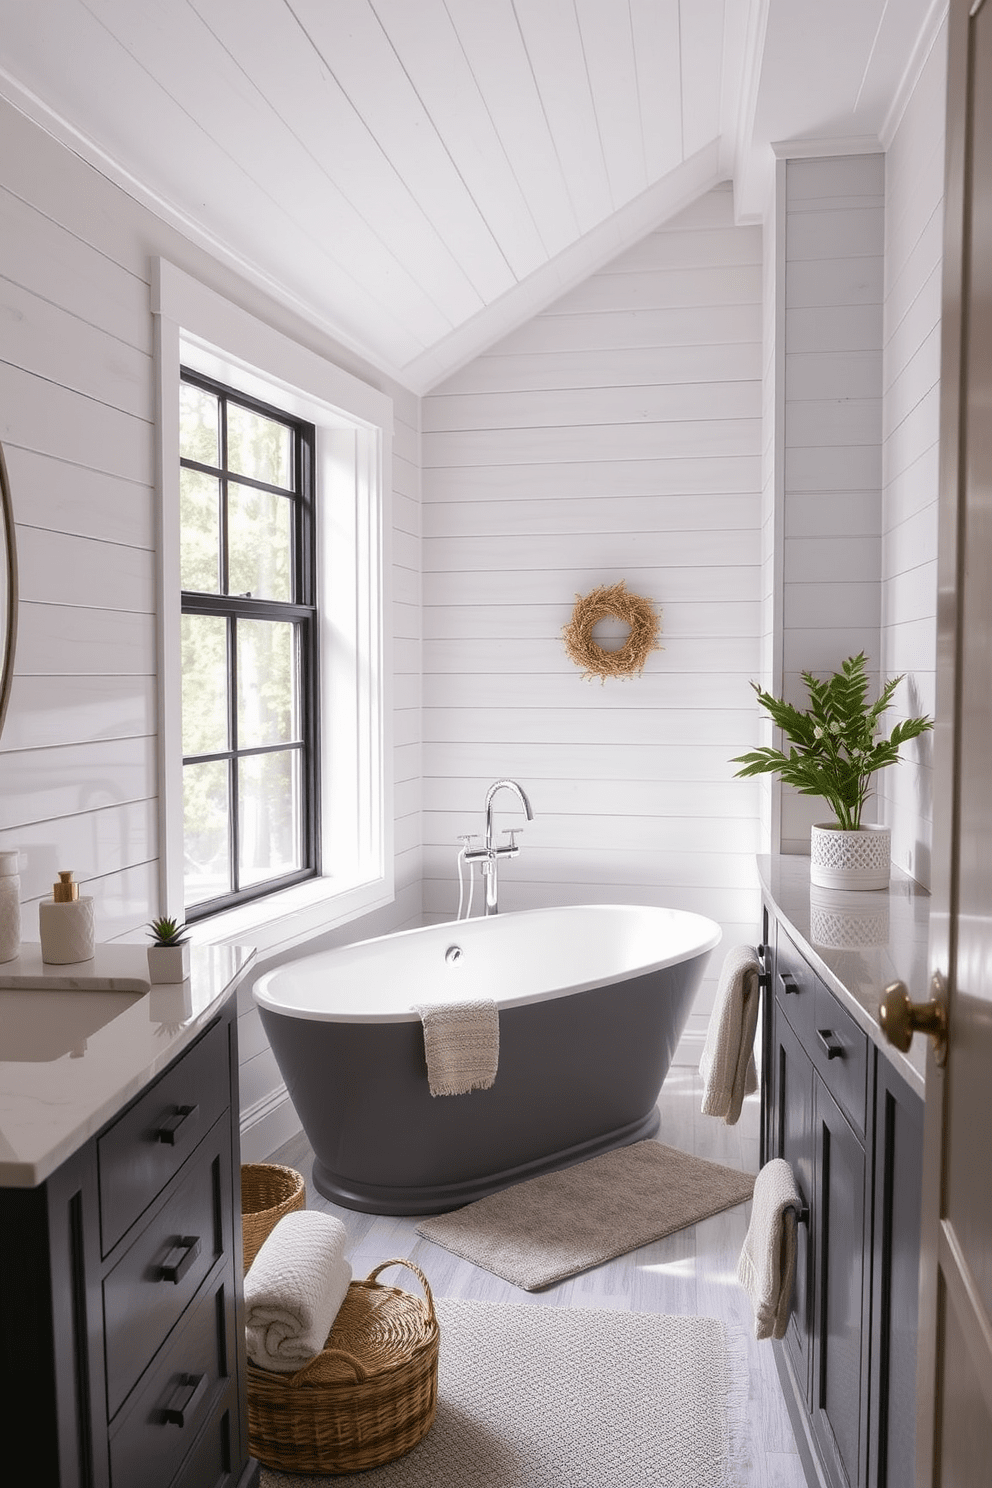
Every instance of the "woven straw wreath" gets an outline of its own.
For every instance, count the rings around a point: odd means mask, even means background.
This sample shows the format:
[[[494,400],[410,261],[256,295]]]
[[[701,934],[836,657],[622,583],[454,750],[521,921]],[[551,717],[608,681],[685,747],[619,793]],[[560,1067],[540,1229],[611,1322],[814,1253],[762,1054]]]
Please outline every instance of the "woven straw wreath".
[[[572,661],[582,669],[584,680],[597,676],[603,681],[608,677],[622,678],[640,674],[651,651],[661,647],[658,637],[661,627],[660,619],[651,600],[629,592],[623,580],[611,585],[601,585],[585,596],[577,596],[571,619],[562,632],[565,648]],[[630,632],[623,646],[616,650],[606,650],[593,639],[592,632],[597,622],[606,617],[613,617],[630,626]]]

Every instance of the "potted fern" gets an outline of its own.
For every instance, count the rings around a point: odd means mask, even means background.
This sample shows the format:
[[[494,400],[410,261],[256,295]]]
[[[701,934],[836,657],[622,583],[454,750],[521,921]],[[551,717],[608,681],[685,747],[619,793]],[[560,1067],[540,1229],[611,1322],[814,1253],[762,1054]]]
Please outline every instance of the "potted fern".
[[[874,773],[898,761],[900,745],[932,728],[933,719],[916,716],[897,722],[887,737],[880,732],[880,720],[903,676],[885,682],[875,703],[869,704],[865,652],[851,657],[824,683],[808,672],[801,673],[809,695],[809,707],[803,711],[752,684],[759,701],[788,740],[789,752],[764,746],[730,761],[741,765],[737,778],[775,772],[802,794],[824,798],[834,810],[835,821],[812,826],[810,883],[829,888],[877,889],[888,886],[891,836],[887,827],[861,824]]]
[[[150,921],[148,927],[152,942],[147,951],[150,982],[155,984],[184,982],[190,975],[190,948],[184,925],[172,917],[163,916]]]

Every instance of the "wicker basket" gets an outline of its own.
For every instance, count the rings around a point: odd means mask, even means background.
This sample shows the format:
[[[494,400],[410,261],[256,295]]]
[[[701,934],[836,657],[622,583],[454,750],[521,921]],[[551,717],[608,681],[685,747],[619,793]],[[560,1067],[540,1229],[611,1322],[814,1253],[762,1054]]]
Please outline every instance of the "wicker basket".
[[[241,1166],[241,1200],[243,1223],[243,1256],[244,1272],[248,1271],[259,1249],[279,1220],[292,1211],[306,1209],[305,1181],[300,1173],[290,1167],[274,1164],[247,1164]]]
[[[272,1469],[301,1474],[341,1474],[375,1468],[411,1450],[426,1434],[436,1417],[439,1332],[432,1294],[424,1274],[409,1261],[388,1260],[376,1267],[364,1281],[352,1282],[323,1351],[293,1375],[273,1373],[248,1363],[249,1450],[256,1459]],[[425,1299],[376,1281],[382,1270],[395,1265],[406,1266],[417,1275],[424,1289]]]

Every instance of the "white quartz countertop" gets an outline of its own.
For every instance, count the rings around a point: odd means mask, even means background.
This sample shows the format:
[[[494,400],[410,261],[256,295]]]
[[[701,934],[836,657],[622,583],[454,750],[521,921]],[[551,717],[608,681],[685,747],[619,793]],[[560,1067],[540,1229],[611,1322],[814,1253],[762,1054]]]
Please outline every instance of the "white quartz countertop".
[[[759,880],[774,910],[801,952],[883,1054],[921,1096],[925,1094],[926,1039],[916,1034],[907,1055],[899,1052],[884,1039],[878,1020],[880,998],[887,984],[902,979],[913,1001],[927,1001],[930,894],[893,864],[888,890],[847,892],[821,889],[811,885],[809,856],[771,855],[757,857]]]
[[[254,948],[235,946],[191,946],[191,977],[183,983],[151,985],[144,945],[99,945],[92,961],[63,966],[42,963],[39,945],[23,945],[18,959],[0,964],[0,1187],[32,1187],[42,1182],[66,1159],[119,1112],[208,1025],[227,996],[237,987],[255,956]]]

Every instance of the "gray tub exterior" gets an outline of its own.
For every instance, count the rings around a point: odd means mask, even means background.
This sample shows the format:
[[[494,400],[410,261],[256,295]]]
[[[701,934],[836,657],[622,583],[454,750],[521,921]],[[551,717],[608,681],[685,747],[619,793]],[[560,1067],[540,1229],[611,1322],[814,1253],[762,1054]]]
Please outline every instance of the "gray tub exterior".
[[[709,949],[682,962],[612,984],[500,1010],[500,1061],[494,1087],[457,1096],[432,1097],[427,1083],[423,1031],[420,1021],[364,1023],[318,1021],[290,1016],[260,1005],[260,1016],[290,1096],[315,1155],[312,1183],[325,1198],[352,1209],[387,1215],[429,1214],[452,1209],[519,1181],[656,1134],[660,1120],[656,1102],[710,955]]]

